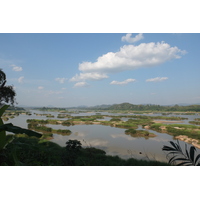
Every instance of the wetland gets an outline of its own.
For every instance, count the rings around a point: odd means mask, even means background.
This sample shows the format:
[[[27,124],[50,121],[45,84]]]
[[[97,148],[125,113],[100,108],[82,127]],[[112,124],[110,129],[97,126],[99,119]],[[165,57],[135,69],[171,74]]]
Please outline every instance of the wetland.
[[[131,112],[127,113],[121,112],[97,111],[84,111],[50,110],[46,111],[38,110],[28,110],[21,112],[13,111],[9,111],[4,114],[3,119],[7,123],[12,123],[23,128],[31,129],[43,134],[42,139],[54,142],[64,147],[67,140],[77,140],[81,142],[84,148],[88,146],[97,148],[105,151],[107,155],[118,156],[124,159],[130,158],[155,160],[160,161],[167,162],[166,155],[162,150],[163,145],[165,145],[170,141],[176,142],[177,138],[200,149],[200,127],[198,123],[200,120],[200,116],[198,112],[194,113],[180,112]]]

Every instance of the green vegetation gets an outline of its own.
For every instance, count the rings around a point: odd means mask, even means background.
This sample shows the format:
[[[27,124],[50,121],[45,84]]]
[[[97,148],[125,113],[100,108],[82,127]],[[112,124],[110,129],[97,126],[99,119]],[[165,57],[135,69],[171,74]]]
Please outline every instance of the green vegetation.
[[[108,115],[104,115],[105,118],[105,116],[107,117],[122,118],[128,118],[143,119],[148,119],[153,120],[153,119],[168,120],[184,120],[189,118],[180,117],[176,117],[172,116],[171,117],[163,116],[155,116],[139,115],[122,115],[118,116]]]
[[[11,132],[15,134],[20,134],[24,133],[30,136],[39,137],[41,137],[41,134],[35,132],[31,130],[24,129],[16,126],[12,126],[14,125],[10,123],[6,124],[4,124],[2,118],[1,118],[5,111],[9,106],[10,105],[5,105],[0,108],[0,155],[2,152],[6,147],[12,140],[13,139],[13,135],[6,135],[6,131]]]
[[[200,112],[200,105],[181,106],[177,105],[171,106],[167,106],[153,105],[149,104],[143,105],[135,105],[128,103],[124,103],[120,104],[117,104],[109,107],[108,110],[120,110],[137,111],[174,111],[182,111],[184,112],[189,111],[196,112]]]
[[[178,128],[167,126],[169,127],[166,127],[168,133],[173,135],[174,136],[185,135],[191,138],[197,139],[200,140],[200,129],[194,129],[184,128],[176,129]]]
[[[25,122],[32,124],[54,124],[54,125],[58,124],[56,125],[60,124],[64,126],[67,126],[74,125],[71,121],[67,120],[60,120],[50,119],[46,120],[40,119],[42,120],[38,119],[27,119],[27,121]]]
[[[6,82],[7,82],[6,78],[6,74],[1,70],[3,69],[0,69],[0,107],[5,104],[9,104],[9,102],[12,106],[14,104],[15,100],[16,93],[15,92],[13,86],[6,86]]]
[[[0,156],[0,165],[7,165],[11,166],[15,165],[26,166],[167,166],[168,164],[163,162],[142,160],[139,160],[131,158],[127,160],[121,158],[117,156],[106,155],[105,151],[93,147],[89,147],[83,148],[80,142],[76,140],[70,140],[66,143],[66,147],[61,147],[53,142],[47,141],[42,141],[38,139],[34,138],[20,137],[15,137],[13,141],[7,145],[7,147],[4,151]]]
[[[159,123],[154,123],[156,124],[151,124],[150,127],[150,129],[154,130],[159,132],[162,131],[162,127],[165,127],[165,124]]]
[[[155,130],[159,132],[164,132],[173,135],[175,138],[175,136],[184,135],[188,136],[188,137],[200,140],[200,128],[199,126],[183,124],[167,124],[169,125],[159,123],[155,123],[150,126],[150,129]]]
[[[185,114],[183,115],[197,114],[197,112],[200,112],[200,105],[196,105],[180,106],[176,104],[177,105],[171,106],[165,106],[150,104],[141,104],[137,105],[128,103],[120,103],[122,104],[107,105],[88,107],[84,107],[80,109],[79,107],[68,108],[70,109],[68,110],[65,108],[54,108],[50,107],[36,108],[37,110],[44,111],[56,112],[65,113],[77,113],[89,111],[93,111],[97,112],[106,111],[113,113],[119,113],[117,112],[124,113],[128,113],[132,112],[140,114],[143,113],[157,112],[166,113],[164,112],[172,113],[176,112],[176,114]],[[182,112],[183,113],[178,113],[178,112]]]
[[[121,121],[121,119],[116,117],[111,119],[110,120],[110,121],[114,121],[117,122]]]
[[[43,114],[33,113],[37,116],[45,116],[49,118],[54,118],[54,115],[48,114]]]
[[[197,125],[200,125],[200,121],[189,121],[189,123]]]
[[[19,114],[27,115],[31,115],[31,113],[27,111],[21,110],[6,110],[3,115],[2,118],[4,121],[8,121],[10,117],[11,118],[16,118],[14,117],[21,115]]]
[[[15,93],[12,86],[5,86],[6,80],[6,76],[4,72],[0,69],[0,165],[16,166],[64,166],[68,165],[85,166],[91,165],[98,166],[96,165],[105,166],[113,166],[117,165],[121,166],[130,165],[137,165],[141,166],[146,165],[166,165],[168,164],[155,161],[151,161],[137,160],[132,158],[127,160],[122,159],[117,156],[110,156],[106,155],[105,151],[91,147],[83,148],[82,147],[80,142],[76,140],[70,140],[66,143],[66,147],[62,147],[52,142],[46,141],[47,138],[52,136],[52,131],[60,134],[71,134],[71,130],[60,130],[62,129],[55,130],[44,125],[50,123],[55,124],[67,124],[65,125],[73,124],[73,122],[67,120],[63,121],[53,120],[50,119],[46,120],[27,120],[29,128],[36,129],[40,131],[45,132],[43,135],[32,130],[24,129],[20,127],[14,126],[10,123],[4,125],[3,122],[2,117],[5,111],[9,106],[3,104],[8,103],[14,104]],[[100,118],[104,118],[100,114],[95,116],[78,118],[74,117],[70,120],[74,121],[79,120],[77,121],[93,122]],[[6,135],[6,131],[14,133],[16,135]],[[59,112],[65,113],[67,111],[59,108]],[[48,117],[53,117],[55,116],[49,115],[45,115]],[[45,107],[41,110],[47,110]]]
[[[72,117],[68,114],[58,114],[57,118],[69,118]]]
[[[146,138],[151,137],[155,137],[156,135],[147,131],[143,130],[127,129],[129,130],[125,130],[125,134],[128,135],[132,136],[133,137],[145,137]]]
[[[49,133],[55,133],[63,135],[70,135],[71,133],[71,131],[67,129],[57,129],[59,130],[53,129],[51,128],[46,126],[32,123],[33,124],[29,123],[31,124],[28,124],[28,129],[30,129],[41,132],[43,133],[43,137],[41,138],[45,139],[43,138],[48,138],[53,136],[53,134],[50,135]]]

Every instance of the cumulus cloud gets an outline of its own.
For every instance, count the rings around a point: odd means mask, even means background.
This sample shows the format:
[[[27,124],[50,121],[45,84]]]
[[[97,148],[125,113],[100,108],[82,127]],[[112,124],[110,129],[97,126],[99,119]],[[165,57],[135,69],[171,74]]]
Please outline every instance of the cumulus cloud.
[[[177,46],[171,47],[168,43],[162,42],[158,42],[156,43],[152,42],[150,43],[142,43],[138,45],[125,45],[121,47],[119,51],[115,52],[109,52],[97,58],[96,62],[83,62],[79,64],[80,74],[76,74],[75,76],[70,79],[70,81],[83,81],[90,80],[94,81],[103,79],[108,78],[108,74],[111,74],[129,70],[135,70],[141,68],[145,68],[153,67],[174,59],[178,59],[187,52],[176,47]]]
[[[18,78],[18,82],[21,83],[23,83],[24,76],[22,76]]]
[[[56,78],[55,81],[57,81],[62,84],[63,83],[68,79],[66,78]]]
[[[39,86],[38,89],[41,90],[45,88],[43,86]]]
[[[179,58],[186,52],[181,50],[176,47],[172,47],[171,48],[169,44],[163,42],[159,43],[155,43],[151,42],[153,43],[143,43],[137,46],[133,45],[124,45],[124,46],[120,48],[120,51],[113,53],[115,52],[109,52],[105,54],[98,58],[96,62],[92,63],[93,62],[84,62],[80,64],[79,65],[79,70],[86,73],[90,72],[107,73],[114,73],[129,70],[133,70],[144,67],[150,67],[158,65],[170,60]]]
[[[159,82],[164,81],[168,79],[168,77],[157,77],[155,78],[147,79],[146,82]]]
[[[70,81],[77,81],[92,80],[101,80],[109,77],[104,73],[80,73],[80,75],[76,74],[75,76],[70,79]]]
[[[75,84],[74,87],[88,87],[90,85],[88,83],[84,82],[79,82]]]
[[[22,67],[14,65],[10,65],[14,68],[11,69],[14,71],[22,71]]]
[[[113,81],[109,84],[116,85],[125,85],[131,82],[135,82],[137,80],[135,79],[127,79],[121,82],[117,81]]]
[[[133,35],[129,33],[128,34],[127,33],[125,37],[124,35],[121,39],[122,41],[132,43],[136,42],[144,38],[142,33],[139,34],[132,38],[131,36]]]

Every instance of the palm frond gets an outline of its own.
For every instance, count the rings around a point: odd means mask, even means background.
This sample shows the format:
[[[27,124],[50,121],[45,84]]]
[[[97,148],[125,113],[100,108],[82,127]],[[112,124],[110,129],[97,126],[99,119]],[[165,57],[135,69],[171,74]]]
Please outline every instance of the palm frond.
[[[185,151],[184,153],[180,145],[178,139],[176,144],[172,141],[170,141],[171,146],[168,146],[164,145],[162,149],[164,151],[170,152],[168,154],[167,152],[166,158],[169,159],[168,163],[171,164],[176,164],[178,166],[199,166],[200,164],[199,160],[200,158],[200,154],[199,154],[195,157],[196,148],[193,146],[190,147],[189,152],[185,143]]]

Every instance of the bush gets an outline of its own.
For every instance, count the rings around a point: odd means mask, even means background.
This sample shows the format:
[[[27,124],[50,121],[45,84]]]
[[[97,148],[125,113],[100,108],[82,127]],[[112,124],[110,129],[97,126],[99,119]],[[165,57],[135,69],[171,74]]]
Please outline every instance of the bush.
[[[138,132],[134,129],[127,129],[129,130],[125,130],[125,134],[136,134]]]

